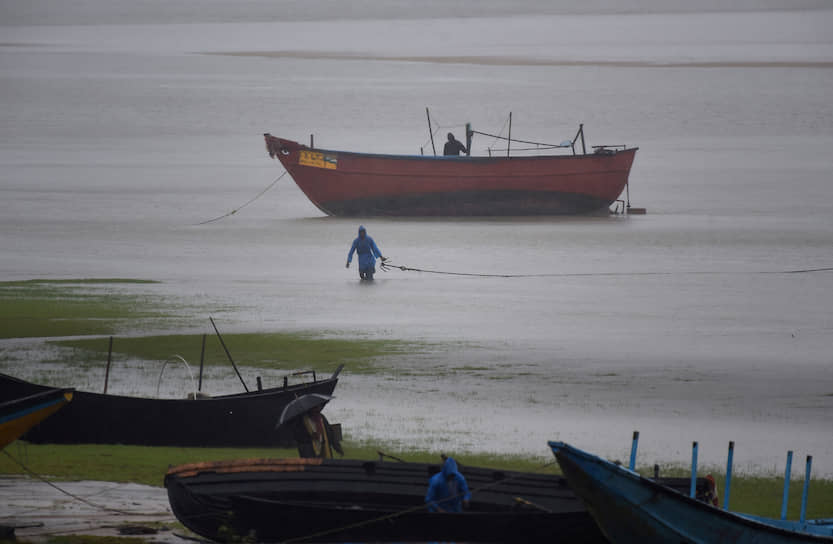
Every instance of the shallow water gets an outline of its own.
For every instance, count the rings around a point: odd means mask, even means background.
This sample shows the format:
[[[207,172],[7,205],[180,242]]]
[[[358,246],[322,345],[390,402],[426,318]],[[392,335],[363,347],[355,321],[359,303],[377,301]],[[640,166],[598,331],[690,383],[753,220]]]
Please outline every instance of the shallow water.
[[[0,3],[0,122],[0,278],[129,277],[161,280],[155,291],[189,300],[206,300],[220,308],[228,330],[324,329],[336,334],[423,340],[443,346],[390,363],[397,369],[380,377],[345,374],[331,413],[354,438],[392,441],[419,448],[548,454],[545,441],[558,438],[606,455],[624,457],[633,428],[643,432],[640,460],[686,462],[691,440],[700,440],[703,463],[722,464],[728,439],[737,441],[736,463],[758,472],[779,468],[787,448],[814,455],[816,471],[833,476],[832,272],[784,273],[833,266],[832,162],[833,12],[808,1],[791,11],[759,9],[728,13],[636,2],[625,6],[596,3],[577,15],[570,7],[529,1],[508,19],[499,5],[483,4],[475,17],[431,16],[408,5],[368,2],[347,15],[326,4],[291,4],[293,14],[274,14],[270,3],[251,2],[249,11],[190,1],[138,5],[89,1],[70,9],[56,2]],[[550,219],[362,220],[387,256],[406,266],[473,273],[548,274],[537,278],[471,278],[401,272],[380,273],[374,285],[361,284],[343,262],[359,221],[323,217],[287,177],[253,204],[222,221],[195,226],[244,204],[282,172],[264,152],[261,133],[269,132],[335,149],[405,153],[431,149],[423,117],[426,104],[441,127],[461,133],[466,120],[484,132],[500,131],[511,109],[514,136],[560,142],[584,122],[589,145],[621,143],[640,146],[631,176],[631,201],[648,209],[648,216]],[[113,385],[125,391],[155,393],[157,368],[133,369]],[[2,362],[4,371],[35,376],[37,354]],[[209,55],[205,52],[261,52],[272,56]],[[77,383],[96,383],[92,371],[78,371]],[[473,149],[481,155],[491,142],[478,138]],[[232,381],[218,381],[216,393],[237,387]],[[422,62],[378,58],[418,56]]]

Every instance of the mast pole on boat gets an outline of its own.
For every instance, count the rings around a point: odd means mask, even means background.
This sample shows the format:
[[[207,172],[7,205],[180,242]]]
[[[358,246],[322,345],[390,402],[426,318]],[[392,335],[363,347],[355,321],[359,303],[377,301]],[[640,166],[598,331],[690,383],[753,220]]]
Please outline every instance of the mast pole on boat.
[[[201,351],[200,360],[200,365],[198,387],[198,392],[201,392],[202,381],[203,377],[204,361],[205,350],[206,340],[206,334],[202,334],[202,339]]]
[[[628,468],[633,471],[635,470],[636,462],[637,451],[639,436],[639,431],[633,431],[632,446],[630,456],[629,464]]]
[[[109,340],[108,355],[106,368],[105,375],[105,380],[104,389],[103,393],[106,394],[108,389],[109,375],[112,357],[113,336],[109,336]]]
[[[244,388],[247,393],[250,392],[238,369],[214,321],[210,315],[209,317],[210,321],[226,354],[236,373]]]
[[[583,123],[582,123],[579,130],[581,138],[582,147],[582,151],[584,155],[586,155],[586,151],[584,134],[583,129]]]
[[[787,453],[787,457],[784,480],[784,484],[782,501],[781,518],[782,520],[786,520],[789,497],[789,491],[791,475],[791,470],[793,451],[790,449]]]
[[[512,113],[510,110],[509,115],[508,131],[507,146],[507,157],[511,156],[510,155],[511,140],[512,118]]]
[[[691,468],[690,491],[689,496],[694,499],[696,495],[697,464],[698,450],[698,442],[694,441],[692,444],[692,459]]]
[[[812,455],[807,455],[806,459],[805,478],[803,488],[799,522],[803,524],[806,519],[806,513],[807,507],[809,486],[811,475],[812,459]]]
[[[730,441],[728,448],[727,463],[723,505],[723,509],[729,511],[729,504],[731,485],[732,472],[734,448],[734,441]]]
[[[469,156],[471,155],[471,145],[473,134],[471,127],[471,123],[466,123],[466,155]]]
[[[432,126],[431,125],[429,109],[430,108],[426,107],[426,113],[429,131],[430,138],[432,146],[434,156],[436,156],[436,149],[434,141]]]

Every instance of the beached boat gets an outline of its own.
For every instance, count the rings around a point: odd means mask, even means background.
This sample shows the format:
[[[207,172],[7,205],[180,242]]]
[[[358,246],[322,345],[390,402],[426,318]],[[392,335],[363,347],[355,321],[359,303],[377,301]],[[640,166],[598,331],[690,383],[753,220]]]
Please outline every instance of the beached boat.
[[[254,536],[257,541],[281,541],[296,538],[316,542],[353,541],[428,541],[445,540],[493,542],[552,541],[557,538],[566,542],[606,542],[590,517],[563,477],[549,474],[527,473],[471,467],[461,467],[472,493],[470,509],[460,514],[432,514],[426,511],[424,501],[429,478],[440,470],[440,464],[308,459],[257,459],[190,464],[171,468],[164,479],[173,512],[184,525],[196,533],[214,540],[229,541],[240,535]],[[669,485],[686,487],[688,479],[668,480]]]
[[[269,155],[278,159],[310,201],[326,214],[333,216],[524,216],[578,214],[604,210],[619,198],[626,185],[637,148],[617,146],[595,148],[594,153],[528,156],[438,156],[369,154],[313,148],[266,133],[264,137]],[[550,150],[560,146],[546,146]]]
[[[75,392],[73,402],[64,409],[30,429],[23,438],[34,443],[55,443],[74,444],[83,443],[197,447],[252,447],[293,446],[294,442],[288,429],[274,429],[285,406],[298,396],[310,393],[332,395],[338,380],[339,368],[333,375],[326,378],[295,384],[284,382],[284,386],[215,397],[196,396],[192,399],[164,399],[126,396],[79,391]],[[53,389],[0,373],[0,399],[14,398],[42,393]]]
[[[65,406],[72,400],[74,391],[70,389],[48,389],[48,390],[33,394],[0,402],[0,450],[17,439],[32,427],[52,415]],[[4,395],[0,399],[7,399]]]
[[[802,522],[772,519],[730,512],[694,499],[676,490],[641,476],[637,473],[561,442],[549,442],[550,446],[570,486],[583,501],[604,534],[612,543],[657,543],[676,542],[781,544],[833,542],[833,519]]]

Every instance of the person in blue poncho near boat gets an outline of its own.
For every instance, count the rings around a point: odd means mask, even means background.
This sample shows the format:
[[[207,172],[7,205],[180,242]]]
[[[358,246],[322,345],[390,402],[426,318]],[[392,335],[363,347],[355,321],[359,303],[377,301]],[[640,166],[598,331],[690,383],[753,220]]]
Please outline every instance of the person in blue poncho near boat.
[[[360,226],[358,230],[358,237],[354,239],[348,255],[346,266],[349,269],[354,251],[358,254],[359,277],[363,280],[372,280],[375,273],[376,256],[384,262],[386,259],[372,238],[368,236],[364,226]]]
[[[445,458],[444,463],[441,471],[431,477],[425,499],[429,512],[444,512],[457,513],[462,512],[463,507],[468,507],[471,495],[464,477],[459,473],[456,462],[452,457]]]

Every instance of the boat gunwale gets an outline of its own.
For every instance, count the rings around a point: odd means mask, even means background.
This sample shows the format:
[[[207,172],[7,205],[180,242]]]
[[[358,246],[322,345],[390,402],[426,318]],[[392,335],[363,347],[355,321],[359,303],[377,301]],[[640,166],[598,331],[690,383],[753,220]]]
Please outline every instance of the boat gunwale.
[[[104,398],[135,401],[146,401],[170,403],[191,402],[197,401],[202,402],[248,400],[261,397],[267,397],[279,393],[305,388],[315,384],[324,384],[338,380],[338,377],[329,377],[313,381],[289,385],[285,387],[280,386],[258,390],[240,392],[194,399],[182,398],[159,398],[139,396],[122,395],[79,390],[71,387],[75,395],[92,397],[99,399]],[[49,389],[68,389],[66,388],[54,388],[5,374],[0,373],[0,379],[7,378],[27,385]]]
[[[446,161],[467,162],[493,162],[527,160],[556,160],[598,158],[611,158],[623,153],[635,153],[640,147],[633,147],[620,150],[611,149],[612,153],[608,154],[602,153],[595,153],[559,155],[486,156],[468,156],[418,155],[371,153],[320,148],[311,148],[296,141],[268,134],[266,135],[280,141],[296,145],[299,150],[316,152],[324,154],[349,155],[369,159],[394,160]]]

